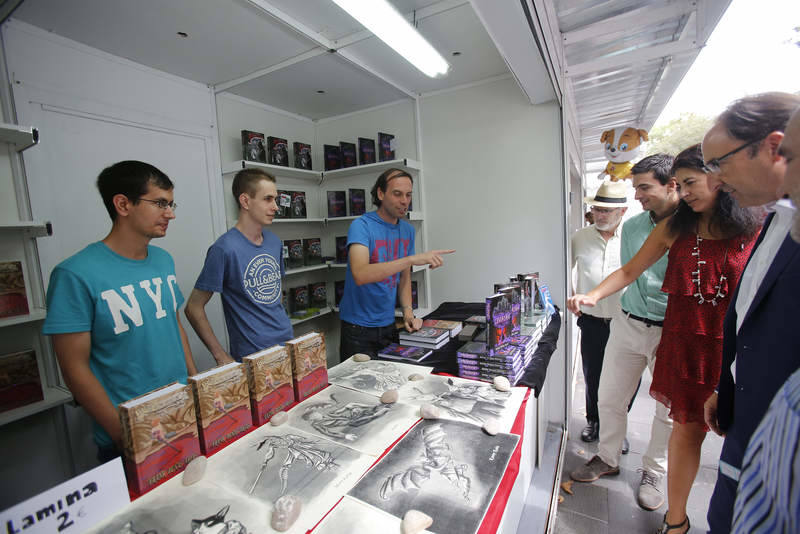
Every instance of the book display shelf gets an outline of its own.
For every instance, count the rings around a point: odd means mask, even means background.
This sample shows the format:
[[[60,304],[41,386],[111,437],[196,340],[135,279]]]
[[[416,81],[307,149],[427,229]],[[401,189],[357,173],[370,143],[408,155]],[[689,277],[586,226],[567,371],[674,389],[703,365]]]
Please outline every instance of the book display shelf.
[[[40,333],[41,325],[46,316],[44,293],[41,275],[38,268],[36,239],[50,236],[54,233],[50,222],[11,220],[4,218],[0,225],[0,295],[0,375],[0,426],[68,402],[72,397],[62,382],[53,352]],[[38,129],[10,124],[0,124],[0,142],[5,143],[18,152],[36,145],[39,139]]]

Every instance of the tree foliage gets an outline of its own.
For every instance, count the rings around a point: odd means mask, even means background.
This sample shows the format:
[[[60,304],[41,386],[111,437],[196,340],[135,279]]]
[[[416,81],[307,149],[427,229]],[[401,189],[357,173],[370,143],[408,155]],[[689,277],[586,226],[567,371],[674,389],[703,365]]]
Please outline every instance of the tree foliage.
[[[654,127],[649,134],[649,139],[646,149],[647,155],[658,153],[666,153],[674,156],[684,149],[702,141],[704,134],[713,126],[713,118],[689,112],[685,112],[665,124]]]

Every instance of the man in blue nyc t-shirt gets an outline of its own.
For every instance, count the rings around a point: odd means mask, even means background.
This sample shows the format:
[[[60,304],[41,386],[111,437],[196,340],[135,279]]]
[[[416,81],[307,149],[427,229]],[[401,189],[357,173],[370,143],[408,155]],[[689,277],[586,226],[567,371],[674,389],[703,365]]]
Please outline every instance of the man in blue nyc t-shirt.
[[[282,305],[282,288],[281,279],[284,273],[281,240],[264,227],[271,224],[278,209],[276,201],[277,193],[275,177],[260,169],[244,169],[235,175],[231,191],[239,207],[239,217],[235,226],[225,233],[209,248],[203,268],[187,303],[185,312],[191,325],[219,364],[241,361],[242,357],[291,339],[293,334],[291,323]],[[210,325],[204,308],[215,292],[221,294],[226,325],[230,338],[230,354],[223,348]]]
[[[47,294],[47,315],[42,332],[51,337],[63,376],[74,397],[94,420],[94,439],[99,448],[98,459],[102,464],[121,453],[122,430],[116,408],[118,404],[175,381],[186,383],[187,376],[197,373],[186,335],[179,321],[177,310],[184,300],[177,283],[174,263],[167,251],[148,244],[151,239],[165,236],[169,222],[174,219],[173,184],[167,176],[154,166],[138,161],[122,161],[107,168],[99,174],[97,185],[106,208],[112,220],[112,230],[102,241],[93,243],[55,267],[51,274]]]
[[[380,349],[393,342],[395,336],[394,317],[395,303],[399,295],[405,327],[409,332],[420,328],[422,322],[415,319],[411,303],[411,265],[430,265],[432,269],[443,265],[442,256],[455,250],[436,250],[415,255],[415,229],[404,220],[412,197],[413,179],[408,173],[398,169],[390,169],[380,175],[371,191],[373,204],[378,208],[354,220],[348,231],[348,265],[346,274],[344,294],[340,303],[341,332],[340,339],[340,357],[343,361],[358,352],[375,356]]]

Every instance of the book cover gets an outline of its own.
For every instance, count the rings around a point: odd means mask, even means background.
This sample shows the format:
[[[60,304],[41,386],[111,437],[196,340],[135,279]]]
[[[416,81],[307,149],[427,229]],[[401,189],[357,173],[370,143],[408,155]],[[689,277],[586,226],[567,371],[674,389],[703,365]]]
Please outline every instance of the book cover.
[[[521,306],[521,289],[519,285],[516,284],[512,285],[508,285],[501,288],[498,292],[506,293],[511,303],[511,320],[512,326],[511,331],[511,335],[515,335],[521,332],[522,319]]]
[[[342,163],[342,168],[355,167],[357,164],[356,146],[354,143],[346,142],[340,142],[341,159]]]
[[[253,421],[254,426],[259,426],[267,422],[274,414],[291,406],[295,400],[294,388],[292,378],[291,360],[287,347],[275,346],[244,357],[242,361],[246,365]]]
[[[200,454],[195,406],[189,386],[175,382],[151,392],[120,404],[118,408],[123,435],[124,461],[129,487],[134,493],[143,494],[167,479],[181,472],[189,462]]]
[[[336,250],[336,263],[344,264],[348,262],[348,257],[347,236],[338,236],[335,238]]]
[[[306,203],[306,197],[305,192],[301,191],[291,191],[291,218],[307,218]]]
[[[415,363],[422,361],[432,353],[431,349],[393,343],[384,348],[379,351],[378,356],[389,359]]]
[[[347,216],[346,209],[346,195],[345,191],[327,191],[328,218],[341,217]]]
[[[286,269],[298,268],[304,266],[304,257],[302,240],[298,239],[292,239],[290,240],[284,240],[284,246],[286,247],[288,255],[286,259],[285,266]]]
[[[268,157],[268,163],[274,165],[289,167],[288,148],[288,144],[286,139],[270,136],[267,137]]]
[[[295,168],[307,170],[312,170],[312,158],[311,145],[299,142],[293,142],[294,156],[294,164]]]
[[[509,297],[506,293],[498,293],[486,298],[486,306],[487,344],[490,351],[504,344],[511,334],[511,303]]]
[[[242,155],[243,159],[247,161],[266,163],[265,137],[263,133],[245,130],[241,130]]]
[[[29,314],[29,309],[22,263],[21,261],[6,261],[0,263],[0,318],[5,317],[9,317]]]
[[[275,218],[279,218],[283,219],[287,218],[291,218],[291,191],[278,190],[278,195],[276,201],[278,208]]]
[[[517,274],[517,280],[519,281],[521,289],[521,308],[523,316],[528,316],[532,314],[532,301],[533,277],[526,274]]]
[[[389,161],[395,159],[395,140],[394,142],[395,135],[384,133],[378,132],[378,157],[379,161]]]
[[[302,240],[303,244],[304,257],[305,265],[317,265],[322,263],[322,253],[321,238],[307,238]]]
[[[289,294],[290,311],[293,317],[304,317],[306,314],[309,307],[309,298],[308,289],[306,285],[294,287],[289,289]]]
[[[339,306],[344,294],[345,284],[345,280],[334,281],[335,296],[334,294],[335,300],[335,306]]]
[[[480,326],[482,326],[486,324],[486,316],[482,316],[476,315],[475,316],[471,316],[464,321],[465,323],[474,324]]]
[[[328,385],[326,344],[323,334],[313,332],[286,342],[292,360],[293,378],[296,399],[299,403]]]
[[[327,306],[327,284],[324,282],[315,282],[308,285],[309,296],[310,302],[310,306],[314,308],[323,308]]]
[[[363,215],[366,211],[366,204],[365,189],[349,189],[349,207],[351,216],[358,216]]]
[[[0,356],[0,413],[11,410],[40,401],[44,400],[43,391],[37,363],[35,351],[29,350],[7,354]]]
[[[448,330],[450,334],[450,337],[456,337],[463,327],[462,323],[458,321],[446,320],[429,319],[423,321],[423,327],[428,327],[444,329]]]
[[[376,162],[375,145],[374,139],[368,138],[364,138],[358,137],[359,157],[359,165],[371,164]]]
[[[340,146],[330,145],[324,145],[324,170],[328,171],[342,168],[342,158]]]
[[[233,362],[187,378],[192,391],[197,420],[201,452],[208,456],[223,448],[252,427],[253,422],[246,370],[241,363]]]

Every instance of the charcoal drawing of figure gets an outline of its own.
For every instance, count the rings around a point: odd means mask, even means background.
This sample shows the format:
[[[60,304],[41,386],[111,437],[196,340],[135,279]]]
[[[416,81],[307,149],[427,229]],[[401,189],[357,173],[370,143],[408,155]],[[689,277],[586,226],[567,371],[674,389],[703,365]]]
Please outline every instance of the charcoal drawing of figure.
[[[226,505],[216,513],[201,519],[192,519],[190,524],[191,534],[248,534],[246,527],[239,521],[231,519],[226,521],[226,516],[229,510],[230,506]],[[140,532],[136,530],[132,521],[128,521],[118,532],[118,534],[159,534],[158,530],[151,529]]]
[[[469,466],[465,464],[457,464],[454,459],[452,450],[447,442],[446,435],[440,424],[433,424],[422,428],[423,451],[419,460],[404,471],[393,474],[387,477],[380,490],[381,499],[388,500],[398,491],[407,491],[413,489],[421,489],[430,478],[435,471],[457,489],[467,503],[470,499],[469,494],[472,480],[466,475]]]
[[[304,462],[307,468],[322,471],[334,471],[340,467],[334,460],[332,453],[320,447],[318,440],[309,439],[295,434],[290,434],[283,436],[268,436],[259,443],[256,450],[265,449],[264,458],[259,471],[249,491],[252,495],[269,463],[276,455],[279,449],[286,448],[286,455],[279,470],[280,488],[280,495],[284,495],[288,487],[289,471],[294,464]]]
[[[478,424],[484,424],[487,420],[499,417],[502,413],[509,394],[495,390],[492,386],[479,383],[457,383],[450,378],[443,384],[448,388],[444,391],[427,393],[416,387],[414,389],[416,395],[412,394],[409,400],[430,402],[443,410],[452,417],[472,422]]]
[[[360,391],[376,391],[382,393],[389,390],[398,389],[408,381],[397,366],[388,362],[364,362],[352,366],[349,373],[345,376],[340,377],[342,384]]]
[[[392,405],[376,404],[372,405],[358,402],[349,402],[345,404],[341,404],[332,392],[329,400],[310,403],[306,407],[302,415],[303,419],[310,423],[313,429],[330,438],[341,439],[353,442],[360,436],[355,433],[357,428],[365,425],[381,417],[391,410]]]

